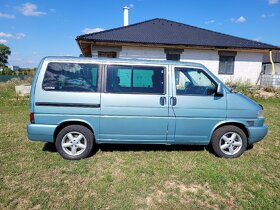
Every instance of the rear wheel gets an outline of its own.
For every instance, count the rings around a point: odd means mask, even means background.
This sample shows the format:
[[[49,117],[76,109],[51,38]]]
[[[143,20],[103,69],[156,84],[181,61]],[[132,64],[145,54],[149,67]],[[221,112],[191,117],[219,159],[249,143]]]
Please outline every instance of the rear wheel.
[[[89,155],[92,150],[94,141],[94,137],[92,131],[87,128],[83,126],[77,125],[71,125],[64,128],[58,133],[55,144],[58,152],[63,158],[71,160],[78,160],[84,158],[85,158]]]
[[[214,131],[213,136],[212,134],[211,144],[214,151],[219,157],[231,158],[235,158],[240,156],[243,154],[247,147],[247,138],[244,132],[239,128],[235,126],[223,126]]]

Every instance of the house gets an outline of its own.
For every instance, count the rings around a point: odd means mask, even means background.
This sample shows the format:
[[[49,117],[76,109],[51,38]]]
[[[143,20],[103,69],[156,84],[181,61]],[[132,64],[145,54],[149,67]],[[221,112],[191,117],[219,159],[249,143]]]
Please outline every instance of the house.
[[[268,53],[263,56],[262,65],[262,70],[263,74],[267,75],[271,75],[273,72],[272,64],[270,60],[270,56],[269,53]],[[275,68],[274,72],[276,75],[280,75],[280,51],[279,51],[272,53],[272,59],[274,63],[274,70]]]
[[[274,50],[280,50],[279,47],[263,43],[216,32],[165,19],[158,18],[126,26],[100,32],[82,35],[77,37],[76,40],[81,50],[83,56],[94,57],[132,58],[166,60],[176,60],[202,63],[216,75],[225,82],[230,81],[238,81],[236,80],[248,81],[254,84],[257,82],[262,68],[262,59],[264,54]]]
[[[263,62],[262,67],[262,73],[260,77],[260,85],[262,86],[275,87],[280,88],[280,51],[276,51],[270,55],[270,53],[264,54],[262,62]],[[271,58],[273,62],[272,64],[271,62]]]
[[[10,68],[12,71],[16,71],[20,70],[20,67],[18,66],[11,65]]]

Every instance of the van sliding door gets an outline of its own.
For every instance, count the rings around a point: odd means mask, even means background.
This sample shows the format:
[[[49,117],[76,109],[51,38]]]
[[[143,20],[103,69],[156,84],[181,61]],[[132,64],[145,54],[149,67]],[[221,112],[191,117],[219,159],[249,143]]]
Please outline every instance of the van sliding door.
[[[104,80],[106,84],[101,95],[100,138],[97,142],[104,143],[116,142],[119,143],[166,143],[169,114],[168,111],[168,96],[169,92],[168,88],[168,83],[167,66],[124,65],[108,65],[106,69]]]

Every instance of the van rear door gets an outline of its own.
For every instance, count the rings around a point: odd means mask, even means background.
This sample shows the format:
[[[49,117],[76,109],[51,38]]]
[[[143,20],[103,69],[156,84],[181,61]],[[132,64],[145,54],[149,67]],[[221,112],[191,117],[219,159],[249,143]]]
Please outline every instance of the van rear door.
[[[99,64],[70,61],[45,61],[41,69],[42,69],[38,77],[35,89],[34,104],[35,124],[42,124],[57,125],[66,121],[84,122],[88,124],[98,133],[99,127],[100,103],[99,78],[100,77],[99,70]]]

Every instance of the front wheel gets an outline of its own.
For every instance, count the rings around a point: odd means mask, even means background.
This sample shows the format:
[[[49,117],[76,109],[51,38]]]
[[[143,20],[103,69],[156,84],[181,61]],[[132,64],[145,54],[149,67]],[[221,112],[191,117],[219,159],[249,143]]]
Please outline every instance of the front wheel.
[[[77,125],[71,125],[62,129],[57,136],[55,144],[58,152],[63,158],[71,160],[78,160],[84,158],[85,158],[89,155],[92,150],[93,145],[94,141],[94,137],[92,131],[87,128],[83,126]]]
[[[214,131],[211,141],[211,145],[215,153],[220,157],[231,158],[235,158],[240,156],[243,154],[247,147],[247,138],[244,132],[239,128],[235,126],[223,126]]]

